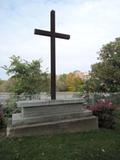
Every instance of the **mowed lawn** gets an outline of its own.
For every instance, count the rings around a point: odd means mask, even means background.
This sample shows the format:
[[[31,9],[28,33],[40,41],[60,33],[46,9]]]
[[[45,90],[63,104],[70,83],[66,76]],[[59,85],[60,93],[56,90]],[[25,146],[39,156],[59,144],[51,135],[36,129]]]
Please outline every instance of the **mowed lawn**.
[[[99,131],[94,131],[86,133],[80,133],[64,134],[48,136],[31,137],[13,138],[9,138],[1,137],[0,140],[0,160],[120,160],[120,132],[115,130],[97,130]]]

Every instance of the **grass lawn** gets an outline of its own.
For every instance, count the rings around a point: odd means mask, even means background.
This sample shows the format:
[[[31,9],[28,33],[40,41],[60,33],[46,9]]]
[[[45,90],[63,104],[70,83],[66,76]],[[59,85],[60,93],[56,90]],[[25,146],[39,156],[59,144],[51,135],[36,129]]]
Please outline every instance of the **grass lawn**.
[[[0,160],[111,160],[120,160],[120,132],[118,131],[106,130],[101,130],[99,131],[94,131],[86,133],[80,133],[68,134],[49,136],[30,137],[14,138],[9,138],[1,137],[0,140]]]
[[[118,122],[116,129],[112,130],[103,130],[93,131],[85,133],[62,134],[58,135],[46,136],[26,137],[18,138],[12,138],[0,137],[0,160],[120,160],[120,119],[118,119],[119,124]],[[120,118],[120,112],[118,112],[118,118]]]

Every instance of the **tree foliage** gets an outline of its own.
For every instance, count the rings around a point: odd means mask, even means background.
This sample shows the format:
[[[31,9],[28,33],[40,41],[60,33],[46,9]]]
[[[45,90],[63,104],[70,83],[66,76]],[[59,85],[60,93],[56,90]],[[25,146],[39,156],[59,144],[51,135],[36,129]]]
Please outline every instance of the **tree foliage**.
[[[63,74],[59,76],[57,80],[57,90],[60,91],[64,91],[62,92],[67,91],[67,84],[66,77],[67,79],[67,74]]]
[[[0,78],[0,92],[2,92],[6,91],[6,81],[5,80],[1,80]]]
[[[87,86],[87,89],[91,91],[97,91],[112,92],[116,92],[120,91],[120,38],[116,38],[115,41],[109,43],[105,45],[104,44],[102,48],[99,52],[99,58],[100,62],[92,65],[92,69],[90,73],[91,78],[86,82]]]
[[[9,81],[12,83],[11,87],[11,91],[17,94],[25,93],[29,94],[33,94],[38,93],[42,91],[47,91],[48,89],[48,74],[46,72],[42,72],[41,67],[41,60],[32,60],[32,62],[29,62],[25,60],[23,60],[18,56],[13,55],[10,59],[10,66],[3,66],[3,67],[6,71],[8,75],[11,75],[11,77]]]
[[[77,92],[82,91],[82,87],[84,82],[83,81],[80,77],[77,76],[73,73],[68,73],[70,74],[66,74],[60,75],[57,81],[57,85],[58,91],[64,91]]]
[[[68,91],[73,91],[74,92],[81,91],[81,89],[83,84],[83,80],[77,76],[73,73],[69,73],[67,76],[67,80],[66,78],[67,83],[67,87]]]

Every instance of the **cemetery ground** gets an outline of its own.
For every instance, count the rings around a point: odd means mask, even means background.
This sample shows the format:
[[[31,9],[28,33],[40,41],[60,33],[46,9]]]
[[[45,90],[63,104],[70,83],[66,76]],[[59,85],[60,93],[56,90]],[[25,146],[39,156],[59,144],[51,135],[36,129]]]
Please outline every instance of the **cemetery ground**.
[[[116,124],[115,128],[111,130],[109,129],[101,129],[94,131],[87,132],[81,133],[71,133],[55,135],[43,136],[26,137],[14,138],[7,138],[3,136],[0,137],[0,159],[7,160],[110,160],[108,159],[115,160],[119,160],[120,158],[120,110],[118,109],[115,114],[116,118]]]

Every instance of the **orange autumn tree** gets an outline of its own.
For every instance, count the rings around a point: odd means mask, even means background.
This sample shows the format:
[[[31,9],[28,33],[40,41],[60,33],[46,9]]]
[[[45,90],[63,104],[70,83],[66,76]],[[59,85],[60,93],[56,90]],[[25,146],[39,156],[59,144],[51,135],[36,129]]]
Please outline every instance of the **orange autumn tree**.
[[[82,91],[82,87],[84,83],[84,81],[78,76],[73,73],[69,73],[66,77],[67,91],[75,92],[80,91]]]

